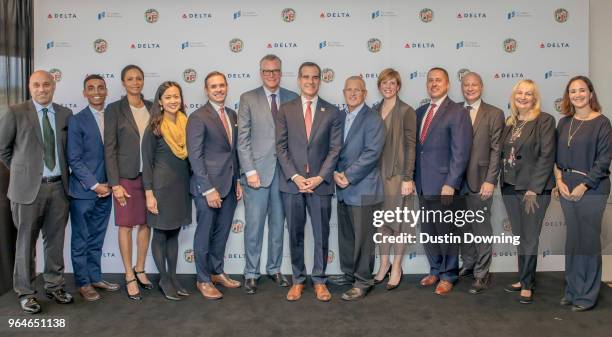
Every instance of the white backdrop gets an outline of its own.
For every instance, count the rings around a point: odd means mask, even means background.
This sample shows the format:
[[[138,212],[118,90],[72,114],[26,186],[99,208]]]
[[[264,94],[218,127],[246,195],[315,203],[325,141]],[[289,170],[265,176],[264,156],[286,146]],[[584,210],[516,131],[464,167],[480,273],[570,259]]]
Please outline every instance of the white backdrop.
[[[576,74],[588,74],[588,2],[581,0],[530,1],[526,0],[481,1],[425,0],[409,1],[391,0],[375,2],[358,0],[260,1],[237,0],[221,2],[185,0],[179,2],[157,1],[131,1],[35,0],[35,68],[50,70],[58,82],[54,100],[78,112],[87,104],[82,95],[82,81],[87,74],[100,74],[106,78],[109,94],[107,103],[119,99],[123,92],[119,76],[122,67],[131,63],[139,65],[145,72],[144,96],[150,98],[161,81],[172,80],[181,83],[189,113],[204,103],[203,78],[211,70],[219,70],[228,74],[229,90],[227,105],[236,109],[240,94],[259,85],[258,60],[267,53],[279,54],[283,61],[283,86],[297,91],[296,75],[299,64],[305,61],[316,61],[324,70],[320,96],[342,107],[342,83],[348,76],[359,74],[366,80],[369,105],[380,99],[376,87],[376,75],[386,67],[394,67],[401,73],[403,82],[400,98],[416,108],[426,101],[425,74],[431,66],[444,66],[451,75],[450,98],[461,101],[459,74],[468,69],[482,74],[485,86],[484,100],[507,111],[509,93],[518,79],[531,78],[541,86],[543,110],[557,115],[556,104],[568,79]],[[539,270],[563,270],[563,257],[551,253],[550,247],[564,238],[564,224],[558,202],[552,201],[543,229]],[[244,211],[241,203],[236,212],[233,230],[226,249],[226,272],[240,274],[244,266],[243,234]],[[123,272],[117,241],[117,231],[111,219],[104,246],[102,264],[103,272]],[[179,273],[194,273],[192,239],[196,228],[193,223],[180,233]],[[492,271],[516,271],[516,257],[512,247],[495,246]],[[408,273],[426,273],[428,269],[425,257],[416,253],[418,247],[410,247],[403,269]],[[328,273],[339,273],[336,212],[332,216]],[[496,201],[493,211],[495,233],[503,233],[506,216],[502,204]],[[66,270],[70,272],[70,226],[67,227],[65,248]],[[282,272],[291,273],[287,234]],[[307,266],[311,265],[312,238],[307,228]],[[156,271],[153,259],[148,257],[146,271]],[[42,248],[39,241],[38,256],[42,256]],[[262,261],[266,258],[265,242]],[[42,258],[37,267],[42,270]]]

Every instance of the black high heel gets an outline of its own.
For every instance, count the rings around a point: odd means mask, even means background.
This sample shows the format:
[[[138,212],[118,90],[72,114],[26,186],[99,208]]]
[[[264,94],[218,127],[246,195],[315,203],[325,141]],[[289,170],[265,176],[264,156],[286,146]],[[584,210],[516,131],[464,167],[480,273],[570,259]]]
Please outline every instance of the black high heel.
[[[138,277],[138,274],[145,274],[145,271],[136,271],[134,267],[133,270],[134,274],[135,272],[135,278],[140,287],[145,288],[143,289],[149,290],[153,289],[153,284],[151,283],[145,283],[141,281]]]
[[[128,288],[128,284],[132,283],[137,281],[137,278],[135,276],[134,278],[130,280],[126,280],[125,287],[128,298],[132,300],[141,300],[142,298],[139,290],[135,295],[132,295],[130,294]]]
[[[376,285],[383,283],[385,279],[389,278],[390,277],[391,269],[391,265],[390,263],[389,267],[382,280],[379,280],[375,278],[373,278],[375,286]]]
[[[395,285],[387,283],[386,288],[389,291],[396,289],[401,283],[403,278],[403,268],[401,268],[400,271],[401,271],[400,278],[399,282],[396,284]]]
[[[159,285],[159,287],[160,291],[167,300],[176,301],[182,300],[181,299],[174,291],[174,295],[171,291],[166,291],[164,288],[164,286],[160,280]]]

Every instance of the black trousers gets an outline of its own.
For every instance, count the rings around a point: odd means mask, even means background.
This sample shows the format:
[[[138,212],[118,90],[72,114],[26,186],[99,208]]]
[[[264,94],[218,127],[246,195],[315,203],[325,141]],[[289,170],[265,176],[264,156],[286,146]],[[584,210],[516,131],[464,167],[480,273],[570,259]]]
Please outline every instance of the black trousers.
[[[348,205],[342,201],[338,201],[337,206],[339,254],[341,271],[350,278],[355,278],[353,287],[365,289],[373,286],[373,271],[375,258],[374,253],[375,247],[373,236],[376,231],[372,223],[374,209],[378,209],[379,205],[357,206]]]
[[[460,253],[463,260],[462,268],[472,270],[475,278],[485,278],[488,274],[492,259],[492,243],[475,243],[462,243],[460,246]],[[465,196],[465,202],[467,209],[475,211],[480,210],[484,210],[484,221],[480,222],[476,221],[466,224],[462,229],[462,233],[470,233],[476,236],[488,236],[492,235],[491,216],[491,208],[493,196],[486,200],[481,200],[479,194],[471,193]]]
[[[537,195],[536,200],[539,206],[533,213],[527,214],[525,211],[524,195],[526,191],[516,191],[513,185],[505,184],[502,188],[502,193],[503,199],[512,229],[512,234],[520,237],[520,243],[517,248],[518,258],[518,267],[519,277],[522,289],[530,290],[534,287],[537,264],[539,240],[541,230],[544,218],[551,199],[550,191],[544,191],[542,195]]]

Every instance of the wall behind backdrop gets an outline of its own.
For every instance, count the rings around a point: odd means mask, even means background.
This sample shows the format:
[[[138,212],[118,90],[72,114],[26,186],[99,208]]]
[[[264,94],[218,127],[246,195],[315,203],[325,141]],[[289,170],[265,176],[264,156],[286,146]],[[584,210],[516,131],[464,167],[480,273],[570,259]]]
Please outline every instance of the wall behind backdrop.
[[[158,85],[165,80],[177,81],[182,85],[188,114],[204,104],[203,79],[211,70],[220,70],[228,75],[229,91],[226,105],[237,109],[240,94],[259,85],[258,60],[267,53],[279,54],[283,61],[283,86],[297,91],[297,67],[304,61],[316,61],[323,69],[320,96],[343,109],[342,87],[346,78],[357,73],[364,78],[369,91],[367,103],[371,105],[380,99],[376,86],[377,74],[386,67],[395,67],[402,75],[403,84],[400,97],[415,108],[426,103],[425,79],[427,70],[433,66],[444,66],[451,75],[450,97],[456,101],[462,101],[459,82],[461,75],[470,70],[481,74],[485,84],[484,100],[501,108],[508,113],[508,99],[512,86],[520,79],[532,78],[541,86],[543,110],[557,116],[558,104],[567,80],[576,74],[589,74],[589,3],[581,0],[559,0],[540,2],[521,0],[488,2],[482,1],[423,0],[417,1],[321,1],[228,1],[224,3],[187,0],[176,3],[161,1],[106,1],[102,3],[73,0],[37,1],[35,5],[35,68],[50,70],[58,82],[54,100],[76,112],[87,106],[82,94],[82,80],[88,74],[96,73],[106,78],[109,94],[107,103],[119,99],[123,92],[120,79],[121,67],[131,63],[139,65],[145,72],[144,97],[152,97]],[[563,270],[563,257],[551,252],[564,241],[565,227],[558,202],[552,202],[543,227],[539,270]],[[244,210],[241,203],[237,210],[226,253],[226,272],[240,274],[244,265],[243,234]],[[105,242],[102,264],[103,272],[123,272],[115,228],[111,219]],[[179,273],[194,273],[192,242],[195,223],[181,231]],[[495,245],[492,271],[516,271],[515,250],[510,246]],[[427,259],[418,253],[420,247],[411,247],[403,265],[407,273],[427,273]],[[328,273],[339,273],[336,213],[332,214]],[[510,234],[505,211],[500,201],[493,205],[494,234]],[[65,251],[66,270],[70,272],[70,226],[67,227]],[[286,235],[283,273],[291,273],[288,242]],[[306,250],[312,252],[312,237],[308,228]],[[148,258],[146,271],[156,271],[153,260]],[[40,243],[37,256],[43,256]],[[42,270],[42,260],[38,260],[38,269]],[[263,260],[267,251],[264,243]]]

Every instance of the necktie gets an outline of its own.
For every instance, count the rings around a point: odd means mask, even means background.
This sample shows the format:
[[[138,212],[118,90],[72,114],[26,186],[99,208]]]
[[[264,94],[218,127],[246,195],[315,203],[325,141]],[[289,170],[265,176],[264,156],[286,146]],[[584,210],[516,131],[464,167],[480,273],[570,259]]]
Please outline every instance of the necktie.
[[[428,129],[430,125],[433,118],[434,112],[434,110],[437,105],[432,103],[426,117],[420,136],[420,143],[423,144],[426,138]]]
[[[102,112],[97,112],[98,119],[99,123],[99,127],[101,135],[102,141],[104,144],[104,117]]]
[[[227,137],[230,144],[232,143],[231,140],[231,135],[229,127],[225,114],[224,107],[221,107],[219,111],[220,113],[220,117],[223,125],[226,132]]]
[[[465,107],[468,111],[469,112],[472,124],[473,125],[475,121],[476,115],[476,110],[471,106],[469,105]]]
[[[308,141],[310,138],[311,131],[312,125],[312,112],[311,107],[312,101],[308,100],[306,103],[307,105],[304,117],[305,126],[307,139]]]
[[[43,115],[42,125],[43,127],[44,153],[44,161],[45,165],[48,169],[52,171],[56,167],[55,148],[55,139],[54,132],[51,125],[48,115],[48,111],[47,107],[42,109]]]
[[[278,107],[276,101],[276,94],[271,94],[271,111],[273,119],[276,123],[278,112]]]

